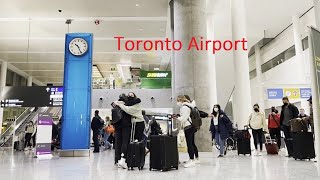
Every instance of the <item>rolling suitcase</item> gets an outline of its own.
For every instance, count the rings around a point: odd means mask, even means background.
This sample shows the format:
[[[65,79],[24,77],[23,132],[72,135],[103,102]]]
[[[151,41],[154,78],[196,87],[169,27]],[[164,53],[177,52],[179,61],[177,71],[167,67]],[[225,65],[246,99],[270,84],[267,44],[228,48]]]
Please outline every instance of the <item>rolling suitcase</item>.
[[[248,130],[238,130],[237,132],[236,130],[235,136],[237,140],[237,147],[238,155],[242,154],[244,155],[248,154],[251,155],[251,144],[250,140],[251,136]]]
[[[297,132],[293,137],[293,157],[295,160],[299,159],[301,160],[306,159],[310,159],[308,160],[315,158],[315,153],[314,144],[313,133],[309,132]]]
[[[134,141],[135,127],[135,123],[132,123],[131,138],[130,142],[128,146],[127,153],[127,162],[128,170],[133,170],[134,167],[138,167],[139,170],[142,170],[145,164],[145,147],[144,142]]]
[[[291,131],[292,133],[301,132],[307,132],[308,130],[308,123],[306,119],[307,118],[299,119],[301,118],[297,118],[290,120]]]
[[[178,169],[179,160],[178,159],[178,153],[177,138],[176,136],[162,135],[152,135],[150,138],[150,170],[156,170],[167,171],[172,169],[173,168]]]
[[[278,155],[279,149],[278,145],[275,139],[266,139],[265,148],[266,146],[267,154],[270,155]]]

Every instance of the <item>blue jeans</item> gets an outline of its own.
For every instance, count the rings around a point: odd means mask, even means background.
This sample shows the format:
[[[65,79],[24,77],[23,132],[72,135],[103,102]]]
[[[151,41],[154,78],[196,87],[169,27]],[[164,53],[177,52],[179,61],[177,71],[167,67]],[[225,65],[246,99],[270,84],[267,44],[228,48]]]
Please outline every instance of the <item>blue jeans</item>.
[[[219,133],[218,134],[218,129],[216,125],[215,129],[216,127],[215,134],[215,139],[216,143],[220,146],[220,155],[224,155],[225,145],[225,139],[222,139]]]
[[[104,138],[105,146],[106,149],[111,148],[111,146],[112,146],[108,140],[108,139],[110,135],[111,134],[109,134],[104,131],[103,130],[104,134]]]

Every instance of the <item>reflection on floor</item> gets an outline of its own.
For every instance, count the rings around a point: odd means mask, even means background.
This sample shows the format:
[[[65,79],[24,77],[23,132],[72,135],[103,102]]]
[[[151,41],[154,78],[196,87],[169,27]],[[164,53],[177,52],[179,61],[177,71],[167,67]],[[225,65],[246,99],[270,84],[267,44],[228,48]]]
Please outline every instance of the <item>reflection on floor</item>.
[[[175,170],[166,172],[149,171],[147,162],[144,171],[128,171],[115,167],[113,161],[113,151],[109,150],[98,154],[94,154],[90,157],[78,158],[62,158],[56,157],[50,160],[40,160],[34,159],[32,153],[16,152],[13,155],[8,152],[0,153],[0,180],[43,180],[52,179],[67,180],[71,179],[78,180],[100,179],[107,180],[113,179],[120,180],[145,180],[143,179],[162,180],[177,179],[181,180],[192,179],[209,179],[226,180],[230,179],[275,180],[281,179],[316,180],[320,180],[320,170],[317,164],[312,161],[297,161],[287,158],[283,155],[275,156],[269,156],[265,154],[261,157],[255,156],[251,157],[239,156],[234,152],[230,153],[224,158],[220,159],[216,158],[216,153],[200,153],[201,164],[194,168],[184,169],[181,165],[179,170]],[[187,159],[187,154],[180,154],[181,161]]]

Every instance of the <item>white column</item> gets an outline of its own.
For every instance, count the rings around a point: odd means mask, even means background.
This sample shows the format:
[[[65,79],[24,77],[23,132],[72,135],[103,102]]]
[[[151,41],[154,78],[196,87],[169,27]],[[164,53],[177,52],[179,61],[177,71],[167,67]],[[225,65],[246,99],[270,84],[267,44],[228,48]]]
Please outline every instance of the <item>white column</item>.
[[[33,81],[33,77],[31,76],[29,76],[27,80],[27,86],[32,86]]]
[[[211,109],[212,109],[214,105],[218,103],[217,100],[217,95],[216,78],[216,74],[215,55],[210,51],[208,51],[208,58],[209,62],[208,71],[208,79],[210,79],[209,86],[210,86],[209,89],[208,99],[210,104],[209,105]],[[214,39],[214,14],[212,13],[207,13],[207,39],[212,40]],[[213,44],[210,43],[209,48],[209,49],[213,49]]]
[[[249,72],[248,55],[248,51],[244,51],[240,49],[241,50],[234,50],[233,54],[234,58],[235,82],[235,88],[233,96],[233,111],[234,119],[237,124],[239,129],[241,129],[247,124],[248,118],[251,112],[251,98],[250,83]],[[239,40],[243,38],[247,39],[246,30],[246,15],[245,0],[232,0],[231,2],[232,30],[232,34],[233,40]]]
[[[1,74],[0,79],[1,77],[0,82],[0,100],[2,100],[3,92],[3,90],[6,84],[7,68],[7,62],[5,61],[3,61],[1,65]],[[1,134],[2,127],[3,117],[3,108],[0,107],[0,136]]]
[[[305,75],[304,77],[308,76],[307,75],[306,73],[309,68],[307,67],[307,63],[304,57],[303,50],[303,48],[301,36],[301,31],[300,29],[301,27],[299,15],[298,14],[292,17],[293,27],[293,31],[295,47],[296,56],[295,57],[299,59],[299,63],[300,62],[302,67],[304,67],[305,68],[300,68],[298,69],[303,72],[300,72]]]
[[[201,37],[207,38],[206,13],[206,0],[174,0],[174,39],[182,41],[183,47],[180,51],[176,51],[174,57],[175,67],[175,95],[188,95],[195,100],[199,109],[206,112],[210,112],[211,110],[210,104],[208,100],[208,97],[211,80],[209,79],[208,72],[209,61],[207,57],[207,51],[187,50],[190,40],[194,37],[199,41]],[[204,120],[200,131],[196,133],[196,143],[200,151],[212,151],[211,142],[211,138],[208,132],[210,121],[208,120]]]
[[[315,22],[316,25],[316,28],[319,29],[320,29],[320,0],[313,0],[314,6],[314,12],[316,24]]]
[[[260,50],[260,45],[256,44],[255,47],[255,54],[256,66],[257,82],[258,100],[257,104],[258,103],[260,107],[260,111],[264,113],[265,111],[265,103],[264,98],[265,100],[264,94],[264,90],[262,82],[262,73],[261,66],[262,62]]]

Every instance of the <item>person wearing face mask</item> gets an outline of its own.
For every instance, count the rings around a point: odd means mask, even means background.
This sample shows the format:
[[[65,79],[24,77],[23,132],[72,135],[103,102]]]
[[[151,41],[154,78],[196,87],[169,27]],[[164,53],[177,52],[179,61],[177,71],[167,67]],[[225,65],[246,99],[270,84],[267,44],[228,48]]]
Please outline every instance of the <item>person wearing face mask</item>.
[[[262,154],[263,142],[263,134],[264,130],[265,132],[267,131],[267,127],[264,113],[259,111],[259,105],[257,104],[256,103],[253,107],[254,112],[250,115],[248,123],[249,127],[251,127],[252,131],[252,134],[254,139],[255,151],[254,155],[259,156],[263,155]],[[258,142],[260,145],[260,153],[258,150]]]
[[[131,91],[128,95],[128,101],[125,103],[121,101],[119,101],[113,102],[117,105],[125,112],[130,115],[131,115],[131,122],[134,123],[135,123],[135,132],[134,139],[140,141],[142,141],[144,138],[145,122],[144,118],[142,114],[142,110],[140,106],[141,100],[132,92]]]
[[[300,114],[297,116],[300,118],[306,118],[309,116],[305,114],[305,111],[302,107],[300,110]]]
[[[281,128],[284,133],[285,137],[285,141],[287,144],[288,153],[288,157],[292,157],[291,145],[289,145],[293,143],[291,143],[292,138],[291,131],[290,120],[295,119],[293,118],[298,118],[299,112],[298,108],[294,105],[290,103],[288,97],[284,97],[282,98],[283,104],[280,117],[280,122]]]
[[[227,152],[225,145],[225,141],[230,135],[229,133],[232,127],[232,124],[230,120],[226,114],[222,111],[220,106],[219,104],[215,104],[213,108],[212,116],[210,128],[210,132],[212,133],[212,137],[219,146],[220,148],[220,153],[218,157],[219,158],[224,156]]]
[[[271,112],[268,117],[268,127],[271,139],[275,139],[280,150],[281,144],[281,136],[280,119],[280,115],[278,113],[277,109],[274,107],[272,107],[271,110]]]
[[[182,95],[179,95],[177,98],[177,105],[180,109],[180,117],[175,118],[182,123],[181,124],[181,125],[184,130],[186,140],[187,144],[188,153],[190,160],[183,166],[186,168],[195,167],[195,165],[200,163],[199,158],[198,149],[196,145],[195,146],[194,138],[196,130],[192,125],[190,116],[191,110],[188,106],[190,103],[186,97]]]

